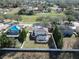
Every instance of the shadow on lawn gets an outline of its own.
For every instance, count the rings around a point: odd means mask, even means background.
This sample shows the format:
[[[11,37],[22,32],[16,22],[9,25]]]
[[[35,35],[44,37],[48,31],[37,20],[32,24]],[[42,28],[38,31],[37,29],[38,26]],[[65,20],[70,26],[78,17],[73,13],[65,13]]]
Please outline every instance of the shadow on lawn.
[[[60,54],[59,52],[49,52],[49,59],[57,59]],[[50,49],[55,49],[55,44],[54,46],[53,39],[51,37],[48,42],[48,45]]]

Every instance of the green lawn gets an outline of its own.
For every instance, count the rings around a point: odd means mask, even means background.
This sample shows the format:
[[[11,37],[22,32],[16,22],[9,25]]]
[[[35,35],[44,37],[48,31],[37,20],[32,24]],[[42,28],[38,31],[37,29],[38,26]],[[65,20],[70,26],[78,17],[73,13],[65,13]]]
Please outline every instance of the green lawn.
[[[35,15],[30,16],[22,15],[21,14],[22,20],[22,21],[27,23],[28,22],[36,22],[37,16]]]
[[[26,23],[31,22],[36,22],[36,19],[41,16],[57,16],[55,17],[60,16],[64,16],[66,15],[62,12],[63,13],[58,13],[55,11],[53,11],[49,13],[38,13],[34,15],[29,16],[27,15],[21,15],[22,19],[22,21]],[[21,9],[19,8],[16,8],[12,9],[12,10],[7,13],[13,15],[14,15]],[[0,16],[0,18],[1,18],[1,17]]]
[[[31,22],[36,22],[36,19],[41,16],[51,16],[56,17],[60,16],[64,16],[66,15],[62,12],[63,13],[58,13],[54,11],[50,12],[52,13],[38,13],[35,15],[27,16],[29,15],[21,15],[22,19],[22,21],[26,23]]]
[[[38,13],[35,15],[40,16],[44,16],[42,15],[48,16],[46,15],[51,16],[60,16],[58,15],[63,16],[64,16],[64,15],[63,11],[62,13],[58,13],[55,11],[53,11],[49,13]]]
[[[17,40],[19,39],[16,39],[16,43],[15,47],[18,48],[22,47],[21,46],[21,43]]]
[[[49,48],[48,45],[49,44],[38,44],[33,41],[29,39],[29,35],[28,35],[23,46],[23,48]]]

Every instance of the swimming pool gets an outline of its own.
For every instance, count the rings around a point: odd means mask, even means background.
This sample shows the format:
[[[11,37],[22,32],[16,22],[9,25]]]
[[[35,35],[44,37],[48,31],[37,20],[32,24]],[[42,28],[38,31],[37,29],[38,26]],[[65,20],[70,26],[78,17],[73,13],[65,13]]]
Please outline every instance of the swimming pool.
[[[15,25],[13,26],[12,27],[11,25],[10,30],[16,31],[19,31],[21,28],[19,26]]]

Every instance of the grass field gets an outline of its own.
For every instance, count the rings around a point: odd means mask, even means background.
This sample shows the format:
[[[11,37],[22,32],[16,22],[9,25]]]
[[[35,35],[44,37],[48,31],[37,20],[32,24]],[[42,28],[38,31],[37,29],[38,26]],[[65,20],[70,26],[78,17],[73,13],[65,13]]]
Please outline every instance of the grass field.
[[[31,22],[36,22],[36,19],[41,16],[54,16],[52,17],[56,16],[55,17],[61,16],[65,16],[66,15],[62,12],[63,13],[58,13],[53,11],[50,13],[38,13],[34,15],[29,16],[27,15],[21,15],[22,19],[22,21],[26,23]]]
[[[22,21],[26,23],[31,22],[36,22],[36,19],[41,16],[55,16],[56,17],[60,16],[64,16],[66,15],[62,12],[63,13],[58,13],[55,11],[53,11],[49,13],[38,13],[34,15],[21,15],[22,19]],[[6,13],[9,14],[13,15],[17,14],[17,12],[21,9],[19,8],[12,8],[14,9],[10,9],[12,10]],[[1,18],[1,17],[0,16],[0,18]]]
[[[29,16],[25,15],[21,15],[23,23],[24,22],[36,22],[37,16],[35,15]]]

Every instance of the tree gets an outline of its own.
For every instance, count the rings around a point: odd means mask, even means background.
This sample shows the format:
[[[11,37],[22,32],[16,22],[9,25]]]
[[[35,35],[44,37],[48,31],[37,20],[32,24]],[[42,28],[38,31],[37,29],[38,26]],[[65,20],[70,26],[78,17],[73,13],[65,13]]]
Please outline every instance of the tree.
[[[64,13],[67,15],[73,15],[74,11],[70,10],[66,10]]]
[[[34,11],[32,10],[22,9],[17,13],[20,15],[33,15],[34,13]]]
[[[70,22],[75,20],[75,17],[71,15],[67,15],[67,19],[68,17],[67,21],[68,19],[69,23],[72,23]]]
[[[27,15],[34,15],[34,11],[33,10],[29,10],[31,11],[27,11],[29,12],[25,14]]]
[[[56,24],[55,26],[55,30],[53,32],[53,36],[55,40],[56,44],[58,48],[62,48],[63,44],[63,37]]]
[[[39,21],[45,23],[49,23],[50,21],[51,25],[52,25],[56,23],[58,23],[66,19],[66,17],[64,16],[41,16],[37,18],[36,21]]]
[[[61,3],[57,5],[61,8],[67,8],[68,5],[63,3]]]
[[[55,6],[54,5],[53,3],[48,3],[47,5],[51,7]]]
[[[46,9],[49,11],[47,12],[51,12],[51,8]]]
[[[65,9],[67,10],[64,12],[66,15],[73,15],[74,14],[74,10],[73,6],[69,6]]]
[[[74,16],[78,21],[79,19],[79,11],[74,11]]]
[[[0,47],[3,48],[8,48],[15,47],[16,43],[14,39],[6,37],[6,34],[2,34],[0,37]]]
[[[25,16],[25,9],[21,9],[18,13],[19,15],[24,14]]]
[[[23,42],[25,39],[28,32],[29,31],[27,31],[23,28],[21,33],[20,34],[19,38],[18,38],[21,43],[23,43]]]

